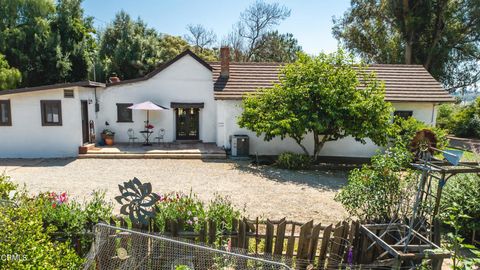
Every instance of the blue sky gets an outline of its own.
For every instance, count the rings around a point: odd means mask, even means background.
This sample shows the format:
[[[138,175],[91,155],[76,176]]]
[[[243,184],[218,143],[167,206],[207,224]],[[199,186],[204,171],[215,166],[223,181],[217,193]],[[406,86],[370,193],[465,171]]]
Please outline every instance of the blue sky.
[[[233,24],[238,21],[240,12],[250,5],[254,0],[223,1],[217,0],[111,0],[84,0],[83,5],[86,14],[95,17],[95,23],[97,27],[105,27],[114,17],[118,11],[124,10],[134,18],[141,17],[147,24],[160,32],[175,35],[185,35],[187,24],[201,24],[214,30],[220,39],[226,35],[231,29]],[[307,53],[314,54],[322,51],[329,52],[334,51],[337,47],[337,42],[331,34],[332,20],[333,16],[339,17],[349,8],[350,0],[279,0],[270,2],[279,2],[292,10],[291,16],[278,27],[279,32],[290,32],[298,39],[299,43]]]

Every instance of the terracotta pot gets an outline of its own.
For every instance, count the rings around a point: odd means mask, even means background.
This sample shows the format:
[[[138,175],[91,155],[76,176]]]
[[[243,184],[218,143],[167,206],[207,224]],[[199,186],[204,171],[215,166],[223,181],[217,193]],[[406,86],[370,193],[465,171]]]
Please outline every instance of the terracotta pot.
[[[110,146],[114,145],[114,136],[112,135],[108,135],[102,134],[102,136],[104,140],[106,145]]]

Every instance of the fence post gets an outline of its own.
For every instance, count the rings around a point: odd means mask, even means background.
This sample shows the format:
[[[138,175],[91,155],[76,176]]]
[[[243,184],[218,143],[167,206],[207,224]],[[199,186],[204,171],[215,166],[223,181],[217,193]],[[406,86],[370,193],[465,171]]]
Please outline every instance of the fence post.
[[[277,228],[277,232],[275,242],[274,254],[277,255],[282,255],[283,253],[284,243],[286,227],[286,223],[285,219],[282,219],[278,225]]]
[[[299,269],[305,269],[307,265],[308,255],[308,251],[310,240],[309,238],[312,232],[313,224],[313,220],[310,221],[301,226],[297,253],[296,260],[296,268]]]

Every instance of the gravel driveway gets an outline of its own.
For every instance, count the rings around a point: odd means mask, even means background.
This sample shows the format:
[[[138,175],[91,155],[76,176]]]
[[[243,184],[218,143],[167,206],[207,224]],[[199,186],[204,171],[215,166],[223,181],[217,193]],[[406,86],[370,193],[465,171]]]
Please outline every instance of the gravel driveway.
[[[32,194],[41,191],[67,191],[70,195],[80,199],[88,197],[92,190],[106,189],[108,199],[112,200],[118,193],[118,184],[135,177],[144,182],[151,182],[155,192],[162,193],[173,191],[194,192],[204,201],[210,200],[215,192],[230,196],[233,202],[240,208],[245,208],[246,214],[251,217],[261,217],[275,219],[286,217],[291,220],[302,221],[313,219],[317,222],[330,223],[344,219],[346,215],[341,205],[332,199],[341,186],[346,183],[346,173],[339,171],[300,171],[296,172],[265,166],[259,168],[250,166],[248,162],[156,159],[51,159],[19,160],[5,159],[0,161],[0,172],[4,170],[16,183],[25,183]]]

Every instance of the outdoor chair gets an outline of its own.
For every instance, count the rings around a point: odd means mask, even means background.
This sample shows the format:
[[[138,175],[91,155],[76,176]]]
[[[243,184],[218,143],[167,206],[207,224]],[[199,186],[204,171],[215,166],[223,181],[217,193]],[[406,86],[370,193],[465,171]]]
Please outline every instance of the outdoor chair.
[[[131,127],[129,130],[128,128],[127,134],[128,132],[129,146],[131,143],[135,143],[135,140],[138,140],[139,138],[135,136],[135,132]]]
[[[165,133],[165,129],[161,128],[160,130],[159,128],[158,136],[154,138],[154,139],[158,141],[158,144],[161,144],[164,140]]]

